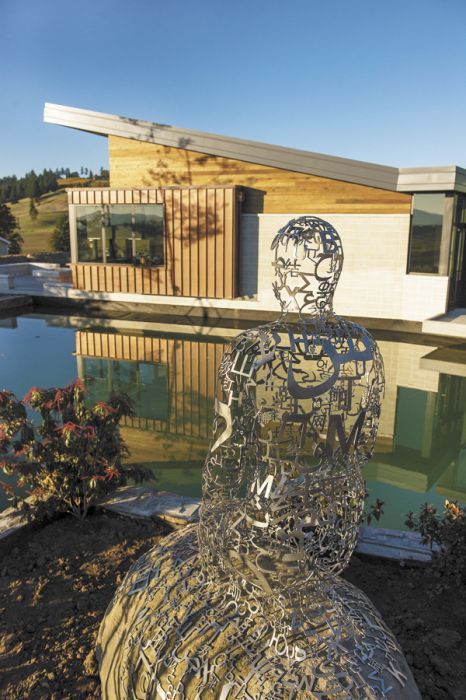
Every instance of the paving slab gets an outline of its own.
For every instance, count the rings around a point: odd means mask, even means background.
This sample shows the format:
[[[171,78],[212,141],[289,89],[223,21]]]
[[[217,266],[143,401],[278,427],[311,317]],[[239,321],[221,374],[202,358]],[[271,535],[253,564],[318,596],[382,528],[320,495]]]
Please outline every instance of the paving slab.
[[[416,532],[406,531],[399,531],[381,528],[376,528],[368,526],[360,526],[359,537],[356,552],[364,554],[397,560],[424,562],[430,562],[432,558],[432,551],[430,546],[422,543],[422,539],[420,534]],[[434,546],[434,551],[439,548]]]
[[[424,320],[422,324],[422,332],[430,334],[439,335],[457,338],[466,338],[466,309],[462,308],[453,309],[446,313]]]
[[[10,507],[0,513],[0,540],[10,536],[27,527],[29,523],[21,519],[21,517],[15,509]]]
[[[164,491],[156,491],[149,488],[128,486],[120,488],[110,495],[99,502],[99,507],[129,517],[148,519],[155,517],[159,517],[177,525],[183,525],[194,522],[198,519],[198,513],[200,505],[200,499],[180,495]]]

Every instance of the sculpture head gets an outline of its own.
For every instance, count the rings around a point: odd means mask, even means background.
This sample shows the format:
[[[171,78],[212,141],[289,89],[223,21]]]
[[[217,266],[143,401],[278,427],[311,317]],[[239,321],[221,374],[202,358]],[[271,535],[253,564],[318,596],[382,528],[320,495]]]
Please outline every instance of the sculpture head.
[[[273,287],[275,295],[279,301],[283,312],[289,311],[297,312],[301,315],[315,315],[332,309],[332,300],[334,291],[341,273],[343,262],[343,251],[339,234],[329,223],[313,216],[303,216],[291,221],[279,231],[272,243],[271,247],[275,254],[273,265],[275,269],[275,280]]]

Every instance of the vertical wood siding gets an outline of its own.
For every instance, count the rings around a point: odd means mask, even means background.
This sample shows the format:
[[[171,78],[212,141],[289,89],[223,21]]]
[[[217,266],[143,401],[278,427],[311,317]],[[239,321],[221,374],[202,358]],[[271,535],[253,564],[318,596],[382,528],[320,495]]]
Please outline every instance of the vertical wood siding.
[[[136,190],[72,190],[68,192],[69,205],[125,203],[156,203],[164,205],[164,265],[156,268],[146,268],[128,265],[93,263],[77,263],[72,265],[73,285],[77,289],[91,291],[218,298],[232,299],[238,295],[237,253],[240,198],[239,189],[234,187],[208,187],[204,188],[176,188]]]
[[[210,438],[212,429],[212,418],[218,369],[227,344],[220,341],[193,339],[177,339],[136,336],[114,333],[77,330],[76,335],[76,354],[85,357],[165,364],[167,368],[168,392],[167,420],[156,420],[138,416],[124,419],[124,425],[180,435]]]

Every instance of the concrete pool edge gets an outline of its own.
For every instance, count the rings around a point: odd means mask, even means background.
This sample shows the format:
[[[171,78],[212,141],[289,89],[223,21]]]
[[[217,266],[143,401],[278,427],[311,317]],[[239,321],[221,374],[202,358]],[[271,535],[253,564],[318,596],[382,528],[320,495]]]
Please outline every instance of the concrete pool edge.
[[[123,517],[142,519],[161,518],[175,527],[181,527],[197,521],[199,516],[200,499],[180,495],[172,492],[160,491],[144,487],[126,486],[118,489],[97,504],[97,508],[110,511]],[[361,525],[358,543],[355,551],[360,554],[407,562],[429,563],[432,558],[432,552],[429,546],[422,543],[422,537],[417,533]],[[20,516],[12,507],[0,513],[0,541],[15,534],[31,525],[22,521]]]
[[[23,294],[8,295],[0,293],[0,314],[3,315],[11,311],[20,312],[28,312],[33,306],[33,299],[31,296]]]

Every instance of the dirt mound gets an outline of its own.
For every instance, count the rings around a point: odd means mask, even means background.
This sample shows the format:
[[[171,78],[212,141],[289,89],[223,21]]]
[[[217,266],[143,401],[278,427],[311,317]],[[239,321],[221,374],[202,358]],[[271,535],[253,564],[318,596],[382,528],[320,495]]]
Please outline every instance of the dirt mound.
[[[396,636],[406,656],[424,700],[466,700],[466,591],[460,588],[453,588],[441,596],[432,598],[426,594],[426,589],[436,581],[429,567],[402,567],[399,563],[359,556],[353,556],[345,576],[368,595],[381,613],[384,620]]]

